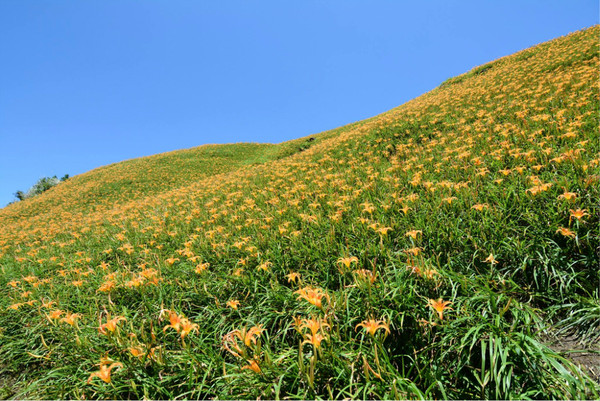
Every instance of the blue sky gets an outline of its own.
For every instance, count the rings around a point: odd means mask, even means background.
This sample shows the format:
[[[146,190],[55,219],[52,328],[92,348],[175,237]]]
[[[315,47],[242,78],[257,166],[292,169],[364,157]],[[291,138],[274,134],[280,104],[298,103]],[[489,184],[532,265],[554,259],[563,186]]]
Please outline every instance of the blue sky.
[[[12,200],[15,190],[26,190],[43,176],[76,175],[109,163],[209,143],[260,142],[276,143],[330,129],[379,114],[434,88],[446,79],[487,62],[534,45],[598,23],[598,0],[544,1],[331,1],[214,1],[0,0],[0,208]]]

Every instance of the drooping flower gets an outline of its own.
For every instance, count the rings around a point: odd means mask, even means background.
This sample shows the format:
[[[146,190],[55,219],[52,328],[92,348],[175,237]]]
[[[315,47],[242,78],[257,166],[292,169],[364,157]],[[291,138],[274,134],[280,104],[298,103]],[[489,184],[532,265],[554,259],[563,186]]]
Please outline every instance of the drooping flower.
[[[241,329],[236,329],[228,333],[223,336],[223,348],[235,356],[240,357],[246,354],[245,349],[240,346],[238,340],[244,344],[246,348],[256,345],[258,339],[264,330],[261,325],[251,327],[249,330],[245,327]]]
[[[260,373],[261,371],[260,367],[255,359],[252,359],[248,361],[248,365],[243,366],[242,369],[246,369],[251,370],[256,373]]]

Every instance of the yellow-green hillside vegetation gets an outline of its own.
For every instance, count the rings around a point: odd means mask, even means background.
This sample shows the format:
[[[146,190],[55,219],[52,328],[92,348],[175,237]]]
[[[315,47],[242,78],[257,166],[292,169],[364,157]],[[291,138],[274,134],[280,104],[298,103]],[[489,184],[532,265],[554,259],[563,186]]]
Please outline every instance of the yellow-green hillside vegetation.
[[[247,144],[211,145],[112,164],[69,179],[40,195],[0,209],[0,398],[236,398],[366,398],[459,398],[599,398],[597,371],[585,369],[551,347],[554,341],[568,336],[577,341],[577,349],[596,355],[600,337],[599,268],[599,152],[598,27],[593,27],[480,66],[397,108],[373,118],[327,132],[276,145]]]

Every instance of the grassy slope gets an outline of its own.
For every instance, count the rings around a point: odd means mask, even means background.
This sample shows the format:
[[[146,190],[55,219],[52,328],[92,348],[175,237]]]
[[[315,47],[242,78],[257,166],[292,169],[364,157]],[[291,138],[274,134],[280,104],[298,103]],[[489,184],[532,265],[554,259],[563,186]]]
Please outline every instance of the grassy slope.
[[[18,383],[6,388],[6,397],[18,390],[37,397],[173,398],[180,397],[262,398],[291,397],[413,398],[597,397],[598,387],[562,357],[538,342],[541,331],[575,333],[587,347],[598,341],[598,166],[598,27],[591,28],[481,66],[400,107],[376,117],[305,139],[277,145],[228,145],[203,147],[114,164],[74,178],[38,197],[0,210],[0,361],[0,372]],[[114,363],[111,384],[89,375]],[[434,311],[433,300],[451,301],[443,315]],[[115,330],[97,328],[110,318],[121,317]],[[374,335],[361,328],[371,319],[381,321]],[[189,334],[175,320],[189,318]],[[260,327],[253,337],[242,328]]]

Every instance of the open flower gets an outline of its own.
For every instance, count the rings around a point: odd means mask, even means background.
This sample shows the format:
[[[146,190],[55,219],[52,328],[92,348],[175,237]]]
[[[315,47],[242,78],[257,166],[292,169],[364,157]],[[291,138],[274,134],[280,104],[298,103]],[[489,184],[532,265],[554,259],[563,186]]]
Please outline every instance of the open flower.
[[[294,282],[295,284],[300,278],[300,274],[295,272],[291,272],[286,276],[287,278],[288,283]]]
[[[210,265],[210,263],[206,262],[204,263],[200,263],[195,267],[195,271],[197,274],[201,274],[206,270],[207,270]]]
[[[558,199],[564,199],[568,201],[569,201],[573,200],[577,198],[577,194],[573,192],[571,192],[565,191],[564,193],[558,196]]]
[[[581,221],[582,218],[589,215],[585,209],[580,209],[574,210],[570,209],[570,218],[574,218],[578,220],[579,221]]]
[[[383,329],[386,333],[386,335],[390,333],[389,324],[382,320],[369,319],[357,324],[355,329],[358,329],[358,327],[362,327],[372,336],[374,336],[378,329]]]
[[[60,319],[60,322],[66,323],[72,326],[76,326],[77,322],[78,319],[81,318],[81,315],[76,313],[67,313],[64,317]]]
[[[99,378],[106,383],[111,383],[111,369],[118,368],[122,367],[122,363],[116,362],[109,364],[102,362],[98,371],[91,373],[87,381],[88,385],[95,376]]]
[[[53,320],[59,319],[60,317],[64,312],[64,311],[56,309],[57,310],[52,310],[48,315],[48,319]]]
[[[359,261],[357,257],[356,256],[352,256],[350,257],[343,257],[339,259],[338,258],[338,263],[340,263],[347,268],[349,268],[352,263],[358,263]]]
[[[164,326],[163,331],[164,333],[169,327],[174,329],[175,331],[179,332],[181,328],[181,319],[177,314],[176,312],[169,310],[168,309],[169,316],[169,320],[170,324]]]
[[[418,235],[422,235],[422,230],[412,230],[405,233],[405,236],[410,237],[416,240]]]
[[[298,299],[305,299],[310,303],[318,307],[318,308],[322,308],[322,299],[324,298],[328,300],[330,299],[328,294],[319,288],[305,287],[294,292],[294,293],[298,294]]]
[[[449,197],[443,198],[442,201],[447,203],[450,204],[455,200],[457,200],[457,197],[453,196],[451,196]]]
[[[265,262],[261,264],[256,267],[258,270],[269,271],[271,266],[272,266],[272,262],[268,261],[265,261]]]
[[[571,230],[567,228],[562,227],[558,227],[560,228],[556,230],[556,233],[559,233],[565,237],[574,238],[576,237],[576,233]]]
[[[296,319],[296,325],[299,331],[308,328],[313,335],[317,334],[319,330],[323,331],[326,328],[330,328],[330,325],[317,318],[313,318],[309,319]]]
[[[165,260],[168,265],[170,266],[174,264],[176,262],[180,260],[179,258],[175,258],[171,257],[172,258],[168,258]]]
[[[107,322],[105,323],[100,325],[99,330],[100,333],[106,335],[110,332],[114,332],[117,328],[118,322],[126,320],[126,318],[121,316],[118,316],[112,319],[108,318]]]
[[[306,340],[301,344],[303,344],[307,343],[312,345],[315,349],[319,349],[322,341],[326,339],[325,338],[322,334],[317,333],[315,334],[306,334]]]
[[[436,311],[440,320],[443,320],[443,314],[444,310],[448,309],[452,309],[447,306],[453,302],[447,301],[443,301],[441,297],[437,300],[431,299],[428,300],[428,305]]]
[[[240,303],[240,301],[236,300],[231,300],[227,301],[226,305],[231,308],[237,310]]]
[[[174,330],[181,335],[182,340],[190,333],[198,328],[198,324],[193,323],[188,319],[184,317],[179,316],[175,311],[168,310],[169,316],[169,320],[170,324],[164,326],[163,331],[164,332],[169,328],[175,329]]]
[[[129,347],[128,349],[129,351],[132,355],[133,356],[137,358],[142,358],[146,352],[144,348],[140,346],[135,346],[137,347]]]
[[[180,335],[183,340],[188,334],[189,334],[193,331],[197,330],[198,328],[198,324],[193,323],[189,320],[186,318],[181,318],[181,323],[180,321],[181,328],[179,332]]]

